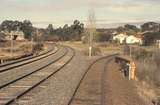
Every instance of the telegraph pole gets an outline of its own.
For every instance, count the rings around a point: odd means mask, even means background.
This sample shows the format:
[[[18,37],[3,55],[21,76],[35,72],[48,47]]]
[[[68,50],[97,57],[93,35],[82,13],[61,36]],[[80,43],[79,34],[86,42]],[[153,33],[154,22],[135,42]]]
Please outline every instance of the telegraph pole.
[[[91,9],[90,11],[89,9],[88,23],[89,37],[89,57],[92,57],[93,41],[94,37],[93,39],[96,29],[96,25],[95,27],[96,23],[95,25],[96,20],[95,17],[95,13],[93,9]]]
[[[31,34],[31,53],[33,53],[33,34]]]
[[[13,32],[9,33],[11,34],[11,51],[10,49],[11,53],[11,57],[13,57],[13,49],[14,45],[13,38]]]

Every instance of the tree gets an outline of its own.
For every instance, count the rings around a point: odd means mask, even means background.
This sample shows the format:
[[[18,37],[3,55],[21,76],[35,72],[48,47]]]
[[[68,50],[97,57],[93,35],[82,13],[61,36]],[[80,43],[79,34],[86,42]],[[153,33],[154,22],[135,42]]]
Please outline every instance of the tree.
[[[48,33],[48,34],[52,34],[54,30],[52,23],[51,25],[50,23],[46,29]]]
[[[22,27],[22,22],[9,20],[6,20],[2,22],[0,27],[1,29],[1,30],[10,32],[13,31],[17,31],[15,30],[20,29],[21,31]]]
[[[145,23],[142,25],[141,26],[142,31],[144,32],[145,31],[149,31],[156,32],[160,31],[160,24],[153,22],[149,22]]]
[[[27,39],[31,39],[32,34],[33,30],[32,23],[28,20],[24,20],[23,22],[22,31],[24,32],[26,40]]]
[[[125,28],[121,26],[117,28],[117,32],[120,33],[121,33],[125,32]]]
[[[65,40],[81,40],[81,37],[84,30],[84,26],[82,22],[81,24],[79,20],[75,20],[71,26],[70,26],[67,24],[64,25],[62,29],[61,27],[57,29],[54,31],[55,33],[59,38],[59,39],[67,41]]]
[[[144,45],[151,45],[155,43],[155,41],[159,39],[160,41],[160,32],[148,32],[143,34],[144,38]]]
[[[132,30],[137,31],[139,29],[134,25],[127,24],[123,27],[127,30]]]

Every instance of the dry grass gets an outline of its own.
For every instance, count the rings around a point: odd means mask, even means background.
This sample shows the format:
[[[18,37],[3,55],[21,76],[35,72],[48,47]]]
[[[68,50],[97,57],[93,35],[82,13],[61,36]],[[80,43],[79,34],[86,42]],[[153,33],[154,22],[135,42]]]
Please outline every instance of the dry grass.
[[[147,102],[149,102],[149,103],[154,100],[156,100],[156,96],[157,98],[155,91],[153,90],[155,89],[150,86],[149,85],[149,84],[143,81],[142,81],[138,83],[137,86],[138,94],[141,98]]]
[[[20,41],[14,42],[13,56],[11,54],[11,46],[10,48],[11,44],[8,40],[8,42],[0,42],[0,46],[1,44],[0,49],[0,59],[9,59],[13,57],[13,58],[15,58],[28,54],[32,53],[31,44],[32,43],[27,41],[19,42]],[[34,44],[33,46],[34,50],[33,48],[34,52],[35,50],[39,52],[39,51],[43,50],[43,46],[38,46]]]
[[[137,72],[136,72],[138,80],[140,80],[137,82],[139,82],[137,86],[138,91],[140,96],[144,98],[145,100],[149,99],[147,100],[156,100],[158,95],[159,95],[160,95],[160,94],[157,94],[156,90],[160,87],[160,64],[159,66],[160,58],[160,51],[156,50],[144,50],[144,51],[140,51],[135,53],[131,53],[136,55],[133,55],[135,59],[137,68]],[[145,53],[143,52],[145,51]],[[143,56],[140,56],[141,55]],[[135,57],[136,56],[138,57]]]
[[[94,43],[94,51],[95,49],[94,53],[97,53],[93,55],[107,55],[115,53],[122,53],[121,47],[122,46],[113,44],[107,43]],[[67,41],[69,42],[63,42],[62,44],[70,46],[78,50],[79,51],[83,52],[85,55],[88,55],[87,51],[88,53],[88,48],[89,48],[88,44],[84,44],[80,41],[74,41],[76,42],[71,41],[73,42]]]

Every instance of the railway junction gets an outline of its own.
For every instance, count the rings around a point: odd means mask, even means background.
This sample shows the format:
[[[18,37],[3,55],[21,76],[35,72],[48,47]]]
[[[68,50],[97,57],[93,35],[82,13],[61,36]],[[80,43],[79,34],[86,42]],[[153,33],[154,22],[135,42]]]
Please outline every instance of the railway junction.
[[[128,79],[121,73],[119,64],[115,63],[115,57],[119,54],[113,53],[99,56],[95,56],[91,58],[87,57],[85,54],[80,51],[75,47],[62,45],[58,45],[52,44],[52,48],[45,52],[39,55],[23,58],[17,60],[2,64],[0,64],[0,105],[153,105],[150,103],[148,103],[138,96],[136,89],[134,85],[134,81]]]

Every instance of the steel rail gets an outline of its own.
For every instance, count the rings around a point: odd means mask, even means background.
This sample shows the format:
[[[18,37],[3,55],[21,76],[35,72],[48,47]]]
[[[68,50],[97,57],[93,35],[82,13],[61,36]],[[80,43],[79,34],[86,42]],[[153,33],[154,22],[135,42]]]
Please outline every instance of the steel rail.
[[[89,71],[93,65],[100,61],[101,60],[106,59],[113,56],[118,55],[118,53],[114,54],[108,56],[105,56],[95,60],[95,61],[92,62],[86,70],[86,71],[79,82],[71,98],[67,104],[67,105],[71,105],[72,101],[73,101],[76,94],[82,82]]]
[[[69,59],[70,60],[66,60],[68,61],[55,71],[53,72],[49,75],[43,79],[41,80],[37,83],[30,87],[26,90],[20,93],[15,97],[11,99],[6,103],[3,105],[9,105],[15,101],[16,100],[17,100],[23,96],[27,93],[31,91],[31,90],[35,88],[45,81],[47,80],[58,72],[62,69],[68,64],[69,64],[74,57],[75,55],[75,50],[70,47],[67,47],[72,50],[73,54],[72,55]],[[49,64],[55,63],[53,62]],[[47,66],[49,66],[48,64]]]
[[[0,68],[0,73],[2,73],[10,70],[18,67],[21,66],[32,63],[37,61],[48,57],[58,52],[59,51],[59,47],[56,51],[50,54],[46,53],[46,56],[44,53],[44,56],[40,55],[43,57],[37,56],[39,57],[41,57],[30,61],[24,62],[25,63],[15,65],[7,68],[1,69]],[[48,55],[47,56],[47,54],[48,54]]]
[[[25,74],[25,75],[15,79],[0,86],[0,90],[1,89],[16,82],[26,77],[30,76],[30,75],[39,71],[54,63],[59,60],[66,55],[68,51],[65,52],[65,53],[58,58],[51,62],[50,62],[46,65],[34,70],[35,71],[29,72],[31,73]]]

